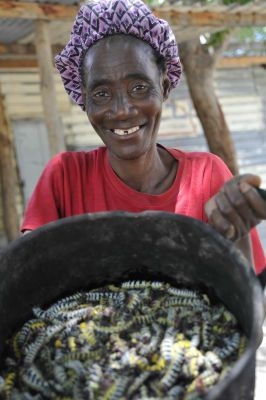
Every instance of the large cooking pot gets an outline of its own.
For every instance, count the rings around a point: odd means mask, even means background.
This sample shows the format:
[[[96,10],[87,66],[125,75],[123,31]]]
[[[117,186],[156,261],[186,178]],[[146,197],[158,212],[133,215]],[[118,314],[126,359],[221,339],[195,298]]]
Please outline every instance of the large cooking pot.
[[[4,348],[5,340],[31,316],[31,310],[34,305],[46,306],[52,303],[59,298],[81,289],[88,289],[114,282],[130,279],[158,279],[175,283],[191,284],[213,290],[215,294],[238,319],[248,339],[247,349],[234,365],[229,375],[213,388],[205,398],[209,400],[252,400],[254,395],[255,367],[255,353],[262,339],[262,327],[264,316],[264,296],[255,274],[242,254],[229,242],[207,225],[191,218],[163,212],[150,211],[139,214],[120,212],[89,214],[64,219],[50,223],[12,242],[0,255],[0,357]]]

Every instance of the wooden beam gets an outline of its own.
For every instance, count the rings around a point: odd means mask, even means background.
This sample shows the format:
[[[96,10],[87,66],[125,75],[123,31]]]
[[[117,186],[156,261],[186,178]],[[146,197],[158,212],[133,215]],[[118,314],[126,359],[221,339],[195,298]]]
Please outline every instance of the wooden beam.
[[[230,57],[222,58],[218,65],[219,68],[243,68],[252,66],[257,65],[266,65],[266,56],[244,56],[242,57]],[[17,70],[38,69],[38,62],[36,58],[28,59],[20,59],[22,58],[14,59],[0,59],[0,70]]]
[[[25,59],[21,58],[13,59],[0,59],[0,69],[12,69],[25,70],[33,68],[38,68],[38,63],[36,57],[33,59]]]
[[[25,56],[36,57],[36,49],[35,45],[31,43],[27,44],[22,44],[14,43],[8,44],[0,43],[0,57],[4,57],[5,56],[8,58],[12,58],[12,56]],[[61,51],[64,46],[55,44],[53,45],[52,46],[52,52],[54,55]]]
[[[56,94],[54,80],[54,74],[53,61],[50,44],[49,31],[49,22],[45,21],[35,21],[35,33],[36,49],[37,53],[41,84],[41,91],[45,122],[47,129],[49,146],[51,156],[54,155],[60,151],[64,150],[63,127],[60,122],[59,113],[56,100]]]
[[[69,20],[73,20],[79,8],[77,5],[72,6],[68,5],[58,4],[53,4],[29,2],[22,2],[10,0],[0,0],[0,18],[34,19],[58,20],[60,19]]]
[[[5,233],[9,242],[15,239],[19,236],[19,219],[16,204],[16,199],[17,177],[14,152],[14,144],[12,138],[11,126],[8,119],[4,101],[4,97],[1,92],[1,87],[0,90],[0,178],[3,213],[3,218]]]
[[[221,59],[218,64],[218,68],[246,68],[257,65],[266,65],[266,56],[254,56],[250,57],[246,56],[241,56],[243,57],[226,57]]]
[[[213,7],[211,6],[197,9],[190,7],[177,6],[159,7],[153,9],[155,15],[168,21],[172,27],[201,26],[217,27],[254,26],[266,26],[266,7],[262,3],[256,6],[251,4],[248,8],[245,6],[238,6],[233,8],[228,6]],[[79,8],[79,5],[70,5],[27,2],[20,2],[13,0],[0,0],[0,18],[38,19],[57,20],[74,20]]]
[[[197,27],[201,26],[216,27],[233,27],[258,26],[256,27],[266,26],[266,8],[252,11],[245,10],[241,11],[241,7],[230,12],[226,6],[218,10],[220,11],[210,10],[193,10],[192,8],[172,7],[155,8],[154,12],[157,17],[167,20],[173,29],[175,28],[186,26]]]

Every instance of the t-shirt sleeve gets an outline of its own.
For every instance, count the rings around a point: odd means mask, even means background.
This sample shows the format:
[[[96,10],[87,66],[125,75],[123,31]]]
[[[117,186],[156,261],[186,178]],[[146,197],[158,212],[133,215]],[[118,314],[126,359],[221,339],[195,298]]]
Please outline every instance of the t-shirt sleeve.
[[[49,161],[38,180],[31,197],[26,207],[23,220],[20,228],[21,232],[35,229],[47,223],[58,219],[62,217],[60,210],[60,190],[63,183],[62,179],[63,169],[61,166],[61,158],[59,153]]]
[[[266,263],[265,254],[256,228],[253,228],[250,233],[251,235],[252,246],[254,263],[256,272],[257,275],[263,272],[266,268]]]
[[[212,155],[212,170],[210,182],[210,198],[217,193],[226,181],[232,177],[232,174],[229,169],[226,165],[218,156]],[[254,263],[257,274],[260,274],[266,267],[266,262],[265,255],[259,236],[257,229],[255,227],[250,231],[252,246]]]
[[[211,165],[211,169],[209,177],[209,182],[210,186],[209,190],[208,197],[206,201],[217,193],[221,188],[227,180],[231,179],[233,175],[227,166],[222,159],[217,156],[213,154],[211,154],[212,161]]]

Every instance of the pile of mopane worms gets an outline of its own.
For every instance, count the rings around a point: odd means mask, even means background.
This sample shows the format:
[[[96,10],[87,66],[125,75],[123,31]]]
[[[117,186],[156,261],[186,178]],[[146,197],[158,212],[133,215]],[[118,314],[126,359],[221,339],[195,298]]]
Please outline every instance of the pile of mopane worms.
[[[105,400],[132,399],[197,400],[203,398],[211,388],[224,378],[245,350],[247,339],[241,330],[235,316],[219,301],[214,301],[204,292],[198,289],[173,285],[159,281],[132,280],[87,291],[81,291],[63,298],[46,308],[34,306],[33,315],[12,337],[6,346],[4,367],[0,374],[0,398],[7,400],[31,400],[52,399],[59,400],[82,399],[98,399]]]

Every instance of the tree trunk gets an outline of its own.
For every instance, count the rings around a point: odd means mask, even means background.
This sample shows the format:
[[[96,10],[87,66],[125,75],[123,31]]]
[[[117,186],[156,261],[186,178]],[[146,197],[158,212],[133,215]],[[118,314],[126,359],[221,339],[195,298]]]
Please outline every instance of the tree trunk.
[[[17,177],[14,161],[14,157],[12,139],[10,128],[6,115],[4,104],[4,99],[0,91],[0,177],[3,212],[3,218],[5,233],[8,241],[11,241],[19,236],[19,219],[16,207],[16,199]]]
[[[238,168],[236,158],[236,153],[233,141],[220,104],[215,92],[213,76],[215,63],[216,59],[208,51],[208,49],[201,45],[199,40],[184,42],[179,45],[181,60],[186,78],[190,94],[197,114],[203,128],[204,132],[210,151],[223,159],[233,174],[238,174]]]

